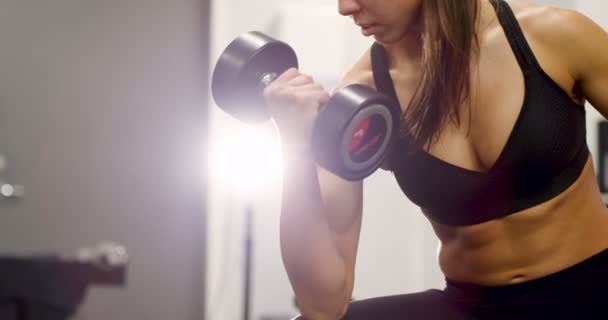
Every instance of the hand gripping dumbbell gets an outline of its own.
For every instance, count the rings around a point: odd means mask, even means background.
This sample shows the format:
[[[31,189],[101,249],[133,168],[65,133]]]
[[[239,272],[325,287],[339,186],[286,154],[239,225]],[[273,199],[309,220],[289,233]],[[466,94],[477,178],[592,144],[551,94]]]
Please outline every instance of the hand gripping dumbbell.
[[[312,153],[319,165],[345,179],[353,181],[360,180],[370,175],[380,166],[387,156],[397,133],[399,114],[399,108],[393,100],[365,85],[353,84],[338,90],[325,105],[321,107],[313,127],[311,146]],[[268,120],[270,116],[263,94],[264,88],[285,71],[290,68],[298,68],[298,61],[294,50],[288,45],[258,31],[253,31],[241,35],[231,42],[221,55],[213,71],[211,87],[214,100],[219,107],[237,119],[250,123],[257,123]]]

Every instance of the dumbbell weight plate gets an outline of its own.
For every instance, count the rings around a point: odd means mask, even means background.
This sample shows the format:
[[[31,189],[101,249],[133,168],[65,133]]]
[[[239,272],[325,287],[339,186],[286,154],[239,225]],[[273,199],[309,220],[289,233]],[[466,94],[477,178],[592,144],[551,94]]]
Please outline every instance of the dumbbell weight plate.
[[[239,36],[229,44],[221,55],[213,71],[211,87],[214,100],[219,107],[234,117],[244,122],[255,123],[268,120],[270,116],[263,95],[264,88],[272,79],[292,67],[297,69],[298,63],[296,55],[292,48],[285,43],[272,38],[258,31],[252,31]]]
[[[333,172],[345,179],[353,181],[361,180],[374,172],[382,163],[388,154],[398,126],[398,108],[386,97],[363,85],[354,84],[338,91],[320,111],[313,131],[312,144],[313,152],[320,165]]]

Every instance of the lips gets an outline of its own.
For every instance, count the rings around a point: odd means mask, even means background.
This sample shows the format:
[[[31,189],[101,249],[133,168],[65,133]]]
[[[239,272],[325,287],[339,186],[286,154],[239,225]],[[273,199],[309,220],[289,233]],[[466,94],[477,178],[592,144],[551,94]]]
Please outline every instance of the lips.
[[[361,29],[363,35],[368,36],[373,34],[375,29],[376,29],[377,24],[371,23],[369,24],[358,24],[358,25]]]
[[[367,28],[371,27],[375,25],[375,23],[358,23],[356,24],[362,28]]]

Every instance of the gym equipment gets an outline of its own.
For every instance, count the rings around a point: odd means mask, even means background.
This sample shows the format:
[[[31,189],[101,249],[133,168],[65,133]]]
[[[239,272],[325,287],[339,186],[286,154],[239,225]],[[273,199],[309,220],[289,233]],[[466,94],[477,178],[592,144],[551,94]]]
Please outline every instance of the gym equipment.
[[[353,181],[360,180],[372,174],[388,155],[398,129],[400,109],[393,100],[367,86],[359,84],[352,84],[336,92],[320,110],[313,128],[311,146],[312,152],[316,160],[321,166],[345,179]],[[214,100],[219,107],[237,119],[250,123],[257,123],[271,119],[263,94],[264,88],[285,71],[290,68],[298,68],[298,61],[294,50],[287,44],[258,31],[253,31],[241,35],[231,42],[221,55],[213,71],[211,87]]]
[[[62,257],[56,254],[48,255],[20,256],[0,256],[0,320],[67,320],[73,317],[84,302],[89,288],[97,285],[121,287],[126,286],[127,278],[128,261],[125,249],[112,244],[102,244],[97,248],[86,249],[87,255],[80,253],[76,259]]]

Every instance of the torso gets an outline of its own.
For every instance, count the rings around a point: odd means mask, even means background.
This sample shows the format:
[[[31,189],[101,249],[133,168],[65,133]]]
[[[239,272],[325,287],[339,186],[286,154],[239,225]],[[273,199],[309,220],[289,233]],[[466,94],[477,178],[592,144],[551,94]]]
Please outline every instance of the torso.
[[[441,242],[439,257],[440,266],[447,277],[455,280],[483,285],[501,285],[521,282],[541,277],[566,268],[608,247],[608,215],[597,185],[592,162],[590,157],[576,182],[558,196],[541,204],[499,219],[475,225],[454,227],[431,222],[435,231]],[[483,172],[491,168],[502,151],[520,112],[525,93],[523,75],[501,27],[494,18],[489,25],[480,32],[480,52],[479,63],[472,68],[471,118],[467,110],[463,109],[460,127],[447,127],[427,152],[444,161],[466,169]],[[544,71],[579,105],[584,102],[576,90],[576,83],[563,66],[567,64],[552,49],[543,44],[533,30],[546,13],[541,6],[510,2],[529,43]],[[411,68],[417,64],[411,63],[407,67],[391,65],[391,74],[399,99],[405,108],[412,96],[418,80],[419,71]],[[374,86],[371,66],[361,63],[357,72],[359,82]],[[493,10],[488,3],[486,9]]]

